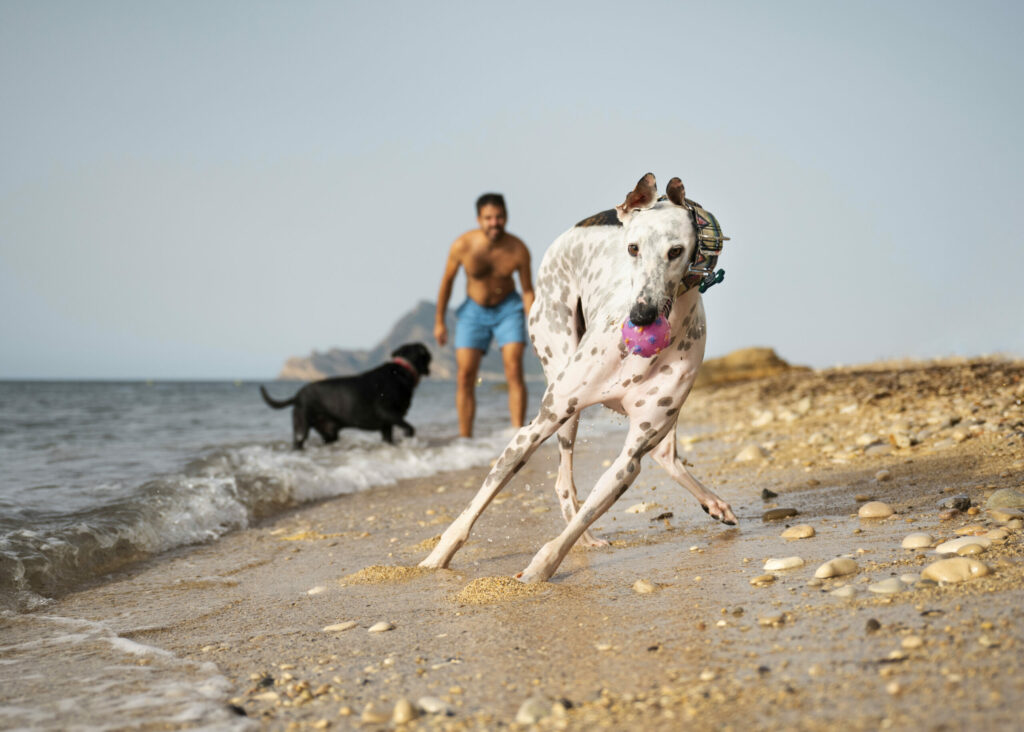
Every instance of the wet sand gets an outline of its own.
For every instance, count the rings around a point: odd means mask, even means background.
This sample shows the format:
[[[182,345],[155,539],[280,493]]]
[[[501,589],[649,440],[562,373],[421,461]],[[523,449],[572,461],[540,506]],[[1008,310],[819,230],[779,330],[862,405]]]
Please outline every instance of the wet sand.
[[[983,360],[788,373],[761,380],[695,391],[684,408],[679,431],[681,448],[695,475],[732,504],[741,524],[733,529],[709,520],[692,497],[647,459],[639,479],[594,529],[613,546],[573,550],[551,582],[527,587],[509,580],[564,525],[552,487],[558,457],[551,443],[543,447],[487,510],[448,571],[415,569],[438,535],[473,496],[487,470],[453,472],[306,506],[209,545],[180,551],[131,569],[59,601],[48,613],[110,623],[121,638],[169,651],[200,670],[210,661],[228,682],[219,697],[264,729],[381,729],[397,727],[407,729],[962,729],[1017,729],[1024,692],[1024,546],[1019,520],[985,507],[997,489],[1024,489],[1024,364]],[[937,544],[972,526],[974,535],[1004,526],[1006,535],[975,556],[993,573],[957,584],[921,582],[920,571],[940,557],[928,549],[901,549],[906,534],[927,531]],[[591,438],[577,450],[577,484],[583,497],[615,453],[621,436]],[[25,680],[18,686],[19,704],[60,696],[52,680]],[[816,567],[843,554],[856,560],[858,572],[816,581]],[[886,502],[896,513],[885,520],[859,518],[858,508],[871,499]],[[802,567],[766,573],[766,558],[801,556]],[[866,588],[906,574],[900,593],[880,595]],[[814,526],[813,538],[781,539],[784,528],[798,524]],[[799,514],[773,522],[761,518],[772,508],[794,508]],[[66,719],[99,722],[86,704]],[[941,506],[960,494],[972,504],[966,511]],[[845,585],[854,588],[851,598],[830,594]],[[173,729],[202,726],[202,720],[183,720]]]

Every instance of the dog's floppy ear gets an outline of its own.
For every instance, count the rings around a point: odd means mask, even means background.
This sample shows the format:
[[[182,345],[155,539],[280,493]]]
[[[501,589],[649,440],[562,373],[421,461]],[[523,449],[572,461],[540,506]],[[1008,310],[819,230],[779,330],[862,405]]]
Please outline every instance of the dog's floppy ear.
[[[615,207],[618,219],[623,223],[634,211],[651,208],[657,201],[657,186],[655,176],[651,173],[647,173],[638,182],[634,190],[627,194],[625,201],[621,204]]]
[[[669,182],[666,190],[667,196],[672,203],[679,206],[685,206],[685,187],[679,177],[673,177]]]

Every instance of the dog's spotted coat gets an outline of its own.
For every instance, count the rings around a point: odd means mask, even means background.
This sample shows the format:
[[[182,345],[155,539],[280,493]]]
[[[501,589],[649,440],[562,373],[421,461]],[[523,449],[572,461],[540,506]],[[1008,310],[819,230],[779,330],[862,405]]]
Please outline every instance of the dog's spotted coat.
[[[537,297],[529,317],[530,337],[549,381],[537,416],[515,435],[489,473],[472,502],[448,528],[421,567],[446,567],[467,538],[476,519],[542,442],[557,432],[560,462],[555,488],[567,526],[560,535],[543,546],[519,577],[523,582],[547,581],[578,539],[591,546],[606,545],[587,530],[629,487],[640,472],[641,458],[648,453],[696,498],[711,516],[731,525],[737,521],[729,505],[695,479],[676,454],[675,427],[680,407],[689,393],[704,355],[706,324],[699,290],[679,287],[696,248],[696,232],[678,178],[669,183],[668,198],[658,199],[653,175],[646,174],[620,207],[585,219],[555,240],[543,258],[536,282]],[[572,454],[581,410],[599,403],[629,416],[629,427],[622,450],[580,506],[572,474]],[[671,334],[668,346],[652,358],[629,354],[621,339],[621,326],[626,318],[642,312],[659,313],[669,320]]]

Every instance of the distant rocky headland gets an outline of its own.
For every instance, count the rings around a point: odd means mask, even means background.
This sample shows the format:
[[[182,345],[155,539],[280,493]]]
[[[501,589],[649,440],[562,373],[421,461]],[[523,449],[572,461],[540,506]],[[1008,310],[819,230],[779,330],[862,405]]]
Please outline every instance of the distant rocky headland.
[[[444,349],[438,346],[433,336],[436,307],[434,302],[422,301],[398,320],[387,335],[370,350],[355,350],[332,348],[324,352],[314,351],[309,356],[296,356],[288,359],[278,375],[277,379],[311,381],[333,376],[351,375],[365,371],[389,360],[393,350],[404,343],[421,342],[432,352],[431,379],[450,380],[455,378],[456,368],[454,350],[450,342]],[[499,349],[493,346],[481,362],[480,378],[490,381],[505,381],[504,372]],[[526,347],[524,358],[524,372],[528,378],[543,376],[541,366],[531,347]],[[447,319],[450,334],[454,333],[454,319],[449,310]]]
[[[288,359],[278,375],[277,379],[309,381],[335,376],[351,375],[365,371],[389,360],[391,352],[400,345],[411,342],[423,342],[432,352],[431,378],[442,380],[454,380],[456,371],[454,350],[451,344],[441,349],[432,338],[436,305],[428,301],[422,301],[400,318],[385,337],[370,350],[357,350],[332,348],[324,352],[314,351],[309,356],[295,356]],[[723,357],[705,361],[698,376],[697,387],[755,379],[795,368],[777,355],[772,348],[755,347],[735,351]],[[496,347],[492,347],[481,363],[480,378],[489,381],[505,381],[500,353]],[[528,379],[543,377],[541,364],[529,346],[524,353],[524,371]],[[453,333],[453,318],[448,314],[449,333]]]

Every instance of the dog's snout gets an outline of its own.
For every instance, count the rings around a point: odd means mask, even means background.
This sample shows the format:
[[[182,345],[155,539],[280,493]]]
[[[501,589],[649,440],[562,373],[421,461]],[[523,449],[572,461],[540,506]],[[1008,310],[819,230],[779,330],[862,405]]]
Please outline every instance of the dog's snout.
[[[654,322],[658,316],[658,310],[654,305],[637,301],[630,310],[630,319],[635,326],[647,326]]]

